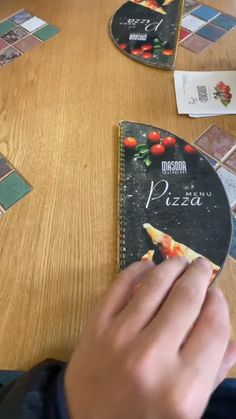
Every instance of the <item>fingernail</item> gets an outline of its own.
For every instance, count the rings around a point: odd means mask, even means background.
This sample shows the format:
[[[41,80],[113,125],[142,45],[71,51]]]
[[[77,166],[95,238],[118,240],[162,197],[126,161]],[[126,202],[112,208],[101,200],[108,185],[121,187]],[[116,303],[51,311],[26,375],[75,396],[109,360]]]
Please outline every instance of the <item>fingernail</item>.
[[[196,258],[193,262],[195,265],[195,263],[200,264],[203,266],[208,267],[208,268],[212,266],[211,265],[208,259],[204,257],[200,257]]]

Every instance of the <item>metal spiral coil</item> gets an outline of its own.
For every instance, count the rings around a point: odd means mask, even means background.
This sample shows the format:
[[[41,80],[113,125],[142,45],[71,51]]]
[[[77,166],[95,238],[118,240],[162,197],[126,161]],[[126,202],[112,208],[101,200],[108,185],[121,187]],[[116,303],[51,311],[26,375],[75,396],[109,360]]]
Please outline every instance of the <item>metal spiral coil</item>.
[[[120,233],[119,240],[119,264],[120,270],[124,269],[126,266],[126,218],[125,207],[124,205],[126,196],[123,190],[125,178],[125,152],[123,142],[122,128],[121,126],[120,145],[120,176],[119,205],[119,235]]]

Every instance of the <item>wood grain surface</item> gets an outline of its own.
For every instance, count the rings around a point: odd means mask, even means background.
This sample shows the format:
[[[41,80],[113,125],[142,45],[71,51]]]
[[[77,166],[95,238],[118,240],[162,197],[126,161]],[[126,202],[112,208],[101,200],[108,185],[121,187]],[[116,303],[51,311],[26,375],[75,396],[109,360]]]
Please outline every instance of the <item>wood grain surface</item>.
[[[121,3],[117,0],[94,0],[90,2],[78,0],[42,0],[38,2],[27,0],[1,0],[0,19],[24,8],[61,28],[60,34],[8,66],[0,69],[0,150],[16,167],[34,187],[33,192],[11,209],[0,221],[0,368],[25,369],[48,357],[68,359],[90,312],[100,296],[114,279],[116,270],[117,124],[122,119],[152,124],[174,132],[181,137],[192,141],[213,122],[236,136],[236,116],[227,116],[194,120],[186,116],[178,116],[173,85],[173,72],[159,70],[136,63],[125,56],[114,47],[108,32],[108,23],[111,16]],[[236,31],[232,31],[206,52],[198,56],[179,47],[176,66],[177,70],[236,70]],[[236,279],[235,264],[229,259],[218,282],[226,294],[230,307],[233,324],[233,335],[236,336]],[[208,0],[207,4],[217,7],[236,16],[236,0]]]

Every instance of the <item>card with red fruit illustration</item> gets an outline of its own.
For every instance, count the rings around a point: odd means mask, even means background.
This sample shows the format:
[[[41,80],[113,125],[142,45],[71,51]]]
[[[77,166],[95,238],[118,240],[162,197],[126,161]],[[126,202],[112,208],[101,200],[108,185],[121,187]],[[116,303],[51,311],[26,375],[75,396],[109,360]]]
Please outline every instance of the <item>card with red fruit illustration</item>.
[[[219,177],[205,156],[194,147],[176,135],[166,130],[148,125],[125,121],[122,121],[119,126],[119,217],[118,227],[119,241],[119,268],[123,269],[133,262],[142,259],[154,260],[157,264],[166,259],[176,256],[183,256],[190,262],[201,255],[210,260],[212,267],[212,281],[218,275],[228,255],[232,232],[231,214],[228,199],[223,185]]]
[[[236,114],[236,71],[222,71],[200,72],[189,72],[175,71],[174,75],[176,96],[178,109],[178,114],[189,114],[193,116],[215,115]]]
[[[117,47],[128,56],[141,63],[165,69],[173,69],[175,62],[178,40],[180,23],[183,4],[183,0],[131,0],[122,5],[115,13],[111,21],[111,36]]]

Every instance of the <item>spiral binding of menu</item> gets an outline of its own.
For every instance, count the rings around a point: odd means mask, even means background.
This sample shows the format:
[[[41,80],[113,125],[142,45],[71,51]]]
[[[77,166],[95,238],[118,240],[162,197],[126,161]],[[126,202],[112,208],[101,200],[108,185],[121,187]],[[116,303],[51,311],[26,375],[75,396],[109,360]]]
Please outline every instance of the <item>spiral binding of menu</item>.
[[[125,177],[125,151],[122,139],[123,138],[122,125],[121,123],[119,126],[119,139],[120,137],[119,146],[119,165],[118,169],[119,183],[118,211],[118,259],[119,269],[121,270],[125,268],[126,248],[126,216],[124,203],[125,201],[124,183]]]

